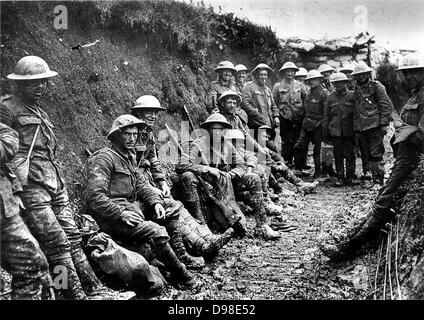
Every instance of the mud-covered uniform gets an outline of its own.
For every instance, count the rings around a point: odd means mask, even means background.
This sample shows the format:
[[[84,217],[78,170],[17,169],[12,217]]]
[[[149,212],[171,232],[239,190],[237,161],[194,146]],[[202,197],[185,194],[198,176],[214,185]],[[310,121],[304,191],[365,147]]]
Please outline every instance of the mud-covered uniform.
[[[354,145],[355,141],[353,127],[353,117],[354,107],[353,92],[347,90],[341,93],[336,91],[329,95],[325,105],[325,108],[323,124],[323,133],[325,138],[330,138],[334,147],[334,156],[337,175],[341,179],[352,179],[355,172],[355,162]],[[345,171],[344,160],[346,160],[346,176]]]
[[[12,299],[27,300],[37,300],[41,299],[43,281],[47,281],[48,269],[48,263],[37,242],[24,223],[20,215],[19,197],[14,194],[12,188],[12,175],[10,171],[6,166],[6,163],[11,160],[19,148],[19,143],[18,134],[12,129],[4,124],[0,123],[0,195],[1,257],[1,266],[12,275]]]
[[[281,153],[284,159],[288,164],[292,164],[294,156],[294,147],[299,137],[301,131],[304,114],[302,107],[302,104],[306,96],[306,91],[303,84],[296,80],[289,83],[284,79],[274,85],[272,92],[273,98],[278,107],[280,120],[280,132],[282,143]]]
[[[367,161],[374,180],[382,184],[384,176],[383,156],[385,152],[383,142],[384,134],[381,127],[387,127],[391,121],[392,105],[384,86],[378,81],[371,80],[362,86],[356,85],[354,93],[355,106],[354,119],[354,129],[357,133],[360,147]]]
[[[14,95],[1,99],[0,106],[0,121],[16,130],[19,135],[19,149],[11,163],[11,167],[17,176],[22,185],[23,189],[19,194],[26,209],[22,215],[31,232],[38,241],[52,269],[56,266],[66,266],[68,270],[68,288],[71,295],[77,292],[83,298],[82,288],[75,267],[82,266],[88,263],[81,246],[82,237],[76,225],[73,212],[70,207],[68,194],[55,158],[57,146],[57,139],[53,131],[54,127],[46,113],[37,105],[28,105]],[[25,174],[22,166],[18,166],[19,162],[26,159],[36,132],[39,127],[29,164],[29,174]],[[79,298],[72,296],[69,298]]]

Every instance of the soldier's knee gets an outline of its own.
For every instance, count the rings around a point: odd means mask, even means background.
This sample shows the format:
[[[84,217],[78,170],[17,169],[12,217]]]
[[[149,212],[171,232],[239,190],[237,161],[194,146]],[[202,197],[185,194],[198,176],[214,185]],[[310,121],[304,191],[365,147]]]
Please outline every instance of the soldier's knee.
[[[165,227],[161,226],[154,222],[150,221],[145,221],[146,226],[144,227],[148,228],[148,233],[150,237],[150,241],[151,239],[155,245],[158,246],[162,245],[169,241],[169,239],[170,239]]]

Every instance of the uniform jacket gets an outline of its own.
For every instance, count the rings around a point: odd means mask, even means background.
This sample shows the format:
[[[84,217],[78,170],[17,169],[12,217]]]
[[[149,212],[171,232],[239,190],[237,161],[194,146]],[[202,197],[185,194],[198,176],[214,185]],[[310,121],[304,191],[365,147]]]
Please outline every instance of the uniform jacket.
[[[264,125],[273,126],[273,121],[274,117],[278,117],[278,110],[277,106],[274,101],[271,91],[267,86],[262,86],[258,85],[255,81],[251,81],[246,83],[242,90],[242,101],[241,106],[243,110],[247,113],[248,117],[248,121],[249,127],[254,128]]]
[[[327,95],[321,87],[322,86],[318,86],[311,89],[310,93],[306,95],[306,97],[303,102],[303,106],[302,106],[304,114],[304,118],[302,124],[302,128],[306,131],[313,131],[323,124],[322,123],[324,116],[324,112],[325,104],[327,97]]]
[[[280,115],[285,119],[292,121],[299,121],[303,118],[302,103],[306,95],[306,91],[305,86],[300,82],[294,79],[290,84],[284,79],[274,85],[272,92],[274,100],[278,107]]]
[[[336,92],[334,92],[328,96],[325,106],[323,126],[323,132],[325,136],[354,136],[353,125],[353,118],[354,108],[353,91],[346,91],[340,94]]]
[[[19,138],[17,132],[12,129],[7,125],[0,123],[0,223],[5,218],[9,218],[19,213],[19,207],[17,199],[12,190],[11,175],[8,168],[5,164],[12,159],[19,148]]]
[[[56,190],[58,186],[58,178],[63,184],[57,165],[54,160],[57,147],[57,139],[53,131],[54,127],[50,121],[49,117],[38,105],[30,106],[26,104],[14,96],[10,96],[3,98],[0,102],[0,121],[17,131],[19,135],[19,149],[10,165],[16,172],[16,163],[19,159],[26,158],[31,144],[38,126],[40,126],[40,130],[36,140],[34,148],[31,155],[31,159],[29,169],[29,178],[46,188]]]
[[[402,109],[400,113],[400,117],[404,125],[396,130],[395,134],[396,136],[396,143],[401,142],[407,139],[424,147],[424,87],[421,87],[420,89],[413,92],[412,96],[405,105]]]
[[[225,85],[221,83],[219,79],[215,81],[212,81],[210,86],[207,92],[206,104],[208,112],[211,112],[213,109],[218,107],[217,99],[218,99],[223,92],[230,90],[236,92],[238,92],[238,88],[234,82],[230,80],[228,84]]]
[[[354,93],[355,106],[354,121],[354,131],[362,131],[388,125],[392,119],[391,115],[393,107],[384,87],[380,82],[372,80],[362,86],[356,85]]]
[[[152,186],[145,179],[136,166],[134,153],[124,154],[114,147],[101,149],[90,156],[85,165],[83,172],[83,177],[85,181],[85,197],[91,213],[112,222],[118,220],[122,211],[129,209],[124,205],[139,200],[143,202],[146,206],[151,207],[158,203],[162,203],[162,199]]]
[[[152,130],[150,128],[145,131],[140,133],[138,140],[134,149],[136,153],[137,166],[146,178],[152,185],[166,179],[166,175],[157,156],[156,142],[155,142]]]

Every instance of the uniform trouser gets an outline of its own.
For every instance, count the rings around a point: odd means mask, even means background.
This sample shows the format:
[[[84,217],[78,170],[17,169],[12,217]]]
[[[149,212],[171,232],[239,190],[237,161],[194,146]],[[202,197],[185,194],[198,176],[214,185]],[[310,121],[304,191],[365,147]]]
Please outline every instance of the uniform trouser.
[[[40,300],[42,291],[43,283],[47,284],[48,278],[48,264],[46,258],[42,252],[37,241],[31,234],[18,213],[9,218],[5,218],[4,213],[0,212],[2,217],[1,224],[1,266],[12,275],[12,299],[27,300],[31,299],[36,300]],[[0,209],[3,207],[0,203]]]
[[[384,136],[380,128],[379,127],[359,132],[359,141],[360,147],[367,161],[374,180],[382,182],[384,178],[384,169],[383,158],[385,150],[384,148],[383,141]]]
[[[314,144],[313,153],[314,162],[315,168],[315,172],[321,171],[321,163],[320,159],[321,153],[322,131],[322,127],[320,126],[312,131],[306,131],[303,129],[301,130],[300,135],[294,147],[295,151],[295,165],[297,169],[301,170],[304,165],[304,160],[307,155],[309,143],[311,142]]]
[[[334,147],[334,156],[337,175],[341,180],[345,178],[349,179],[353,178],[355,171],[355,162],[354,145],[355,141],[353,136],[345,137],[347,136],[332,136],[332,143]],[[345,169],[344,160],[346,160],[346,172]]]
[[[264,199],[263,195],[261,178],[257,174],[253,173],[246,173],[241,175],[237,174],[232,176],[232,181],[236,197],[240,197],[243,201],[253,209],[257,227],[267,223],[267,221],[264,206]]]
[[[395,203],[401,192],[400,185],[407,179],[409,175],[417,166],[424,151],[422,146],[418,146],[406,140],[405,142],[401,142],[398,146],[397,156],[394,163],[391,174],[385,185],[380,190],[374,203],[373,207],[377,213],[386,213]]]
[[[63,266],[67,268],[68,276],[68,281],[72,282],[71,287],[74,283],[76,288],[80,288],[80,282],[74,265],[87,260],[87,258],[82,250],[81,243],[82,238],[74,220],[73,213],[69,206],[69,199],[66,189],[63,187],[55,191],[49,190],[30,180],[28,184],[20,194],[23,203],[26,209],[23,213],[23,217],[30,231],[38,241],[49,262],[50,266],[54,270],[55,266]]]
[[[360,156],[362,165],[362,169],[363,175],[364,175],[369,172],[369,165],[368,160],[365,154],[365,152],[363,148],[363,145],[359,143],[359,135],[358,138],[355,139],[355,147],[354,145],[355,156],[356,158],[356,155]],[[356,162],[355,164],[355,170],[356,168]]]
[[[282,142],[281,155],[288,165],[292,164],[294,156],[294,147],[299,137],[301,131],[302,123],[301,121],[291,121],[280,117],[280,134]]]

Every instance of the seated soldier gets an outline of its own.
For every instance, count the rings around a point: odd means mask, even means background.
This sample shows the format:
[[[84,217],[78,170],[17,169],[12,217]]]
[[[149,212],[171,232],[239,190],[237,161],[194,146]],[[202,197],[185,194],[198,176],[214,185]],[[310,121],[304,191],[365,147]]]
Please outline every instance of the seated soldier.
[[[156,144],[153,134],[153,127],[155,124],[158,112],[164,110],[157,98],[151,95],[143,95],[136,100],[135,104],[131,109],[132,114],[141,120],[146,122],[147,126],[140,131],[140,134],[134,149],[136,153],[137,165],[140,171],[144,176],[147,182],[151,184],[164,197],[163,202],[164,208],[178,208],[180,218],[181,234],[184,242],[188,244],[191,249],[198,254],[209,257],[218,253],[219,249],[227,243],[231,239],[234,232],[232,228],[228,229],[224,234],[215,236],[206,225],[200,227],[198,222],[202,223],[203,216],[199,217],[200,221],[196,221],[187,211],[180,201],[175,200],[171,194],[169,186],[166,180],[166,175],[159,160],[157,155]],[[204,265],[204,261],[186,254],[179,255],[176,249],[179,259],[189,267]]]
[[[201,124],[201,128],[207,130],[208,134],[197,139],[190,144],[188,161],[178,164],[176,170],[181,173],[188,172],[194,173],[186,178],[192,182],[185,184],[186,188],[191,189],[188,193],[197,194],[197,175],[209,183],[214,187],[216,186],[216,180],[223,176],[230,177],[236,196],[243,196],[244,191],[248,191],[249,196],[243,200],[252,208],[255,215],[256,225],[255,234],[266,239],[278,239],[281,235],[272,229],[266,222],[266,218],[263,193],[260,177],[253,172],[253,165],[247,165],[244,159],[239,156],[232,145],[223,143],[225,129],[231,129],[231,124],[216,109],[205,122]]]
[[[305,194],[310,193],[318,186],[319,182],[317,181],[312,182],[312,183],[304,181],[295,175],[293,171],[285,164],[284,160],[280,154],[271,150],[266,147],[266,141],[270,138],[271,127],[265,125],[258,128],[258,136],[259,144],[263,146],[267,152],[266,157],[266,165],[271,168],[271,173],[278,179],[282,177],[297,187],[298,192]]]
[[[131,115],[122,115],[115,120],[107,137],[112,143],[112,148],[104,148],[96,152],[88,159],[83,172],[83,176],[85,180],[85,194],[89,212],[96,221],[101,229],[116,240],[131,244],[152,242],[154,252],[157,258],[161,262],[170,270],[172,278],[185,288],[191,288],[200,284],[180,261],[169,244],[170,239],[164,227],[150,220],[165,221],[167,213],[162,205],[163,200],[153,188],[144,178],[135,165],[135,155],[133,150],[138,137],[140,127],[145,126],[144,122]],[[171,222],[173,231],[178,228],[178,215]]]

